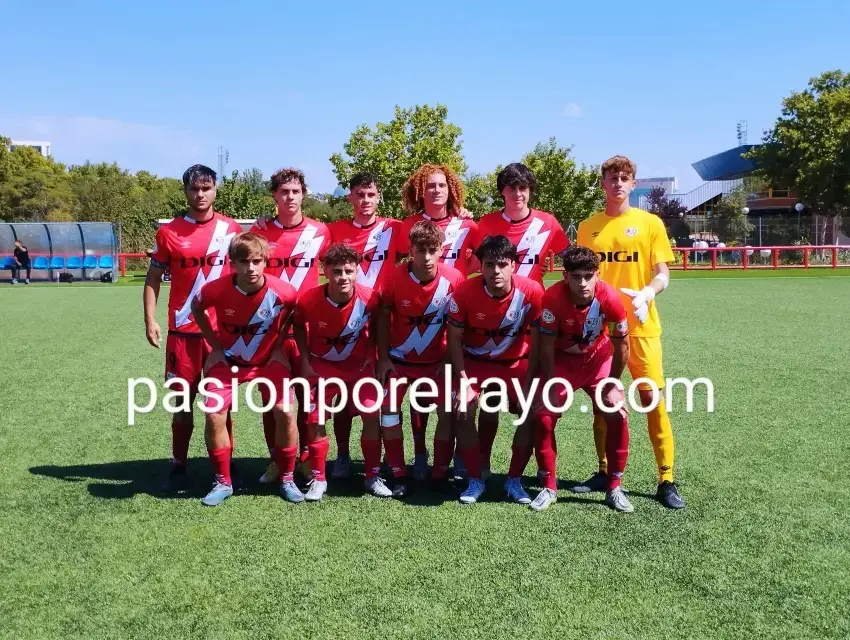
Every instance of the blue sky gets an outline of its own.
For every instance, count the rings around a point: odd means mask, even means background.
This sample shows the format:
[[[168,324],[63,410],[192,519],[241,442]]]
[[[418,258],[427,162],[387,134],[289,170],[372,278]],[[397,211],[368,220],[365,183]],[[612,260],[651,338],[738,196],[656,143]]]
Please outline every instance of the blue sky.
[[[701,183],[690,163],[735,145],[737,120],[748,120],[750,142],[757,142],[779,114],[782,97],[804,88],[809,78],[834,67],[850,72],[850,3],[837,1],[665,2],[474,1],[457,3],[325,2],[294,3],[252,2],[29,3],[0,0],[0,92],[0,134],[18,138],[51,140],[55,157],[65,163],[116,161],[123,167],[177,177],[194,161],[216,167],[219,144],[231,152],[228,170],[259,167],[266,175],[284,165],[304,168],[312,191],[332,191],[336,183],[327,157],[340,149],[356,125],[390,120],[395,105],[446,104],[450,120],[463,129],[464,152],[471,170],[483,172],[514,160],[551,136],[573,147],[578,161],[594,165],[619,152],[635,158],[641,177],[676,175],[683,191]]]

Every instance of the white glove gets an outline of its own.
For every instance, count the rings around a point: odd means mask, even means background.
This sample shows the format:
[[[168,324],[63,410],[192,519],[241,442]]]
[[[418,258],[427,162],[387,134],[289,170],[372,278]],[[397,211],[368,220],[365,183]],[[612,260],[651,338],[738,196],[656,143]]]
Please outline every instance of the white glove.
[[[620,291],[632,298],[632,303],[635,315],[641,324],[644,324],[648,316],[648,305],[655,297],[655,290],[648,286],[638,292],[627,288],[621,288]]]

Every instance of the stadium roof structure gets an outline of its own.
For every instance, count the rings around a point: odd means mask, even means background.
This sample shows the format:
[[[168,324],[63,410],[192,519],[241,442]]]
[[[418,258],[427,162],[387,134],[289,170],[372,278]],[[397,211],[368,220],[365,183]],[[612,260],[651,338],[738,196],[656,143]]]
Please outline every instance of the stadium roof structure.
[[[743,154],[760,145],[750,144],[745,144],[695,162],[691,165],[703,181],[733,180],[739,179],[751,174],[756,169],[754,160],[744,158]]]

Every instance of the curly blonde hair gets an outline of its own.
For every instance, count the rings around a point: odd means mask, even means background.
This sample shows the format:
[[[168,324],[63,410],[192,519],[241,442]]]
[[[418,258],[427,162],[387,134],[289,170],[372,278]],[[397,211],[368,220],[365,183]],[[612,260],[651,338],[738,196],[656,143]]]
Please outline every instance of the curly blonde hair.
[[[447,210],[451,213],[459,213],[464,203],[464,185],[455,172],[447,166],[442,164],[424,164],[411,175],[405,183],[402,190],[402,201],[405,210],[411,213],[419,212],[424,210],[424,199],[428,177],[435,173],[441,173],[445,175],[449,193],[447,204]]]

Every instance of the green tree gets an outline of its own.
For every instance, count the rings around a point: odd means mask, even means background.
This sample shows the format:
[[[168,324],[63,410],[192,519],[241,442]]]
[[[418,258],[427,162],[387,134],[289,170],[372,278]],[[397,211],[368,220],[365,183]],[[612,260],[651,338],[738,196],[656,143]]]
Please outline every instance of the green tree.
[[[462,155],[461,128],[447,121],[448,109],[441,105],[434,107],[426,105],[404,109],[396,106],[394,119],[387,123],[378,123],[372,128],[364,124],[357,127],[343,147],[343,153],[334,153],[330,158],[338,183],[347,187],[349,179],[357,172],[369,171],[378,176],[382,193],[381,213],[386,216],[400,218],[403,214],[401,199],[402,186],[409,176],[424,163],[444,163],[462,176],[467,169]]]
[[[45,158],[36,150],[26,147],[19,147],[8,151],[9,138],[0,137],[0,219],[23,222],[42,221],[62,221],[71,219],[74,196],[69,186],[64,165],[56,162],[51,158]]]
[[[537,189],[532,201],[532,206],[550,212],[564,225],[580,222],[602,208],[603,202],[603,192],[601,188],[598,168],[578,164],[571,156],[572,147],[559,147],[555,137],[551,137],[547,143],[538,143],[533,151],[523,156],[522,162],[534,172],[537,180]]]
[[[794,187],[803,202],[815,213],[832,218],[837,216],[843,219],[850,213],[850,75],[834,70],[810,79],[807,90],[795,92],[783,100],[781,115],[770,130],[765,133],[762,144],[751,151],[749,157],[755,159],[759,173],[777,187]],[[823,236],[818,242],[825,242]]]
[[[496,190],[496,172],[485,174],[480,174],[474,173],[468,176],[463,180],[465,188],[465,208],[472,212],[476,218],[500,207],[501,203]]]
[[[746,205],[747,190],[743,187],[738,187],[723,196],[718,204],[713,208],[708,223],[709,230],[716,235],[721,242],[728,243],[744,243],[748,235],[753,231],[754,227],[749,221],[747,215],[743,213],[743,209]]]
[[[273,215],[275,210],[275,203],[258,168],[242,172],[234,171],[230,177],[223,177],[222,183],[218,186],[215,204],[215,209],[233,218],[253,220],[262,215]]]

